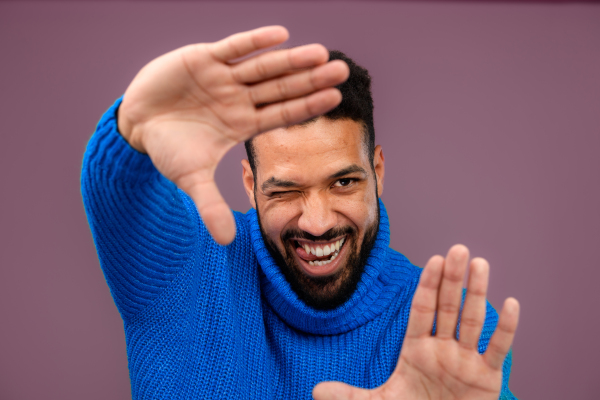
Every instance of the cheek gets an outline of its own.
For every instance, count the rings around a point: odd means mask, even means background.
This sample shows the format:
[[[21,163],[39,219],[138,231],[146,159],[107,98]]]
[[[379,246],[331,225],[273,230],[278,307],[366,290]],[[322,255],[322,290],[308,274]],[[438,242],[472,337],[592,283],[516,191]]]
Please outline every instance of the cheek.
[[[351,220],[353,224],[357,227],[364,233],[367,227],[371,226],[377,218],[377,204],[378,198],[374,194],[374,188],[373,191],[367,191],[349,201],[345,202],[343,210],[340,210],[346,217]]]
[[[364,232],[375,220],[377,216],[376,208],[371,204],[365,202],[361,202],[355,207],[350,210],[346,213],[346,216],[353,221],[360,231]]]
[[[278,202],[280,203],[265,204],[263,213],[261,211],[261,221],[264,229],[272,240],[280,244],[281,233],[286,229],[290,227],[291,221],[295,220],[298,215],[297,207],[293,203],[285,202]]]

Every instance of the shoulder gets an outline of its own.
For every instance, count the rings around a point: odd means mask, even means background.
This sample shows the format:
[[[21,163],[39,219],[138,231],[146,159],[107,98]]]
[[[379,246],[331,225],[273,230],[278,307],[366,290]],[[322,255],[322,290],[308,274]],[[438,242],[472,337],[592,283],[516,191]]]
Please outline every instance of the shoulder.
[[[499,316],[497,312],[490,302],[486,300],[486,314],[483,328],[481,333],[479,342],[478,349],[480,353],[484,353],[487,348],[489,342],[496,328],[498,321]],[[464,295],[467,291],[463,291],[463,298],[464,300]]]

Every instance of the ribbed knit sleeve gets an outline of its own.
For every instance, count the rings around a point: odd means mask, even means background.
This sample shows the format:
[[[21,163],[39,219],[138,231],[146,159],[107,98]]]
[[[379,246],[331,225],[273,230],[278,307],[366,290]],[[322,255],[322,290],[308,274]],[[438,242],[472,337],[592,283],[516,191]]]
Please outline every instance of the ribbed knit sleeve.
[[[149,157],[138,152],[129,145],[118,132],[116,117],[121,100],[120,98],[102,117],[93,136],[89,142],[84,156],[81,179],[82,197],[103,272],[121,316],[126,322],[155,300],[174,278],[184,264],[190,260],[194,249],[198,244],[194,221],[175,185],[160,174],[153,165]]]

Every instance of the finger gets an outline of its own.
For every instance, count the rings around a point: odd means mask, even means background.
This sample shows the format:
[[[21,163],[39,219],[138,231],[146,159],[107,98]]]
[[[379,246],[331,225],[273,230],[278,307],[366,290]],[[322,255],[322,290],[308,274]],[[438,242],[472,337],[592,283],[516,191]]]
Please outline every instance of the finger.
[[[435,317],[436,307],[439,287],[441,280],[444,264],[444,258],[438,255],[431,258],[426,265],[421,275],[418,286],[413,297],[406,334],[406,338],[419,338],[425,336],[431,336],[433,324]]]
[[[288,126],[311,118],[318,115],[323,114],[337,106],[342,101],[341,93],[336,88],[327,88],[305,97],[269,105],[261,109],[257,110],[257,126],[258,132],[263,132],[280,127]]]
[[[477,349],[479,339],[484,322],[486,313],[486,297],[489,278],[489,266],[486,260],[479,258],[475,258],[471,262],[466,296],[460,320],[460,328],[459,343],[464,347],[470,349]]]
[[[368,400],[370,391],[358,388],[339,382],[320,382],[313,390],[312,395],[315,400]]]
[[[192,174],[178,179],[177,185],[188,194],[194,202],[204,224],[215,241],[222,245],[226,245],[232,242],[235,236],[236,230],[235,221],[232,213],[219,191],[214,179],[207,179],[203,178],[198,174]]]
[[[455,245],[449,251],[444,264],[444,268],[442,280],[438,297],[437,308],[436,337],[441,338],[454,338],[456,330],[462,297],[462,284],[469,256],[469,251],[464,245]]]
[[[340,60],[336,60],[310,70],[305,71],[271,80],[251,87],[250,90],[250,95],[254,104],[258,104],[271,103],[283,100],[299,97],[323,88],[331,87],[341,83],[348,78],[349,70],[345,62]]]
[[[312,67],[326,63],[329,57],[328,51],[324,46],[317,44],[311,44],[290,49],[273,51],[258,55],[233,66],[231,70],[235,80],[240,83],[253,83],[262,81],[276,77],[295,70]]]
[[[229,61],[247,55],[252,52],[279,44],[285,42],[289,37],[288,31],[283,26],[269,26],[235,34],[214,43],[209,44],[209,49],[214,57],[223,62]]]
[[[497,370],[501,369],[505,358],[512,344],[518,323],[520,308],[518,301],[512,297],[505,300],[504,305],[501,311],[497,327],[492,337],[484,354],[484,359],[490,367]]]

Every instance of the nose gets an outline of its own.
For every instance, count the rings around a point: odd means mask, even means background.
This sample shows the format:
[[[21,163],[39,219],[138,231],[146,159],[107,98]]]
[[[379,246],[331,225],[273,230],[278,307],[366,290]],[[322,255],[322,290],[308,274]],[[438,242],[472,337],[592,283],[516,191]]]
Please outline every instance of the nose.
[[[315,236],[320,236],[336,226],[337,222],[336,212],[332,208],[328,196],[324,193],[312,195],[306,198],[303,206],[302,213],[298,221],[298,228]]]

